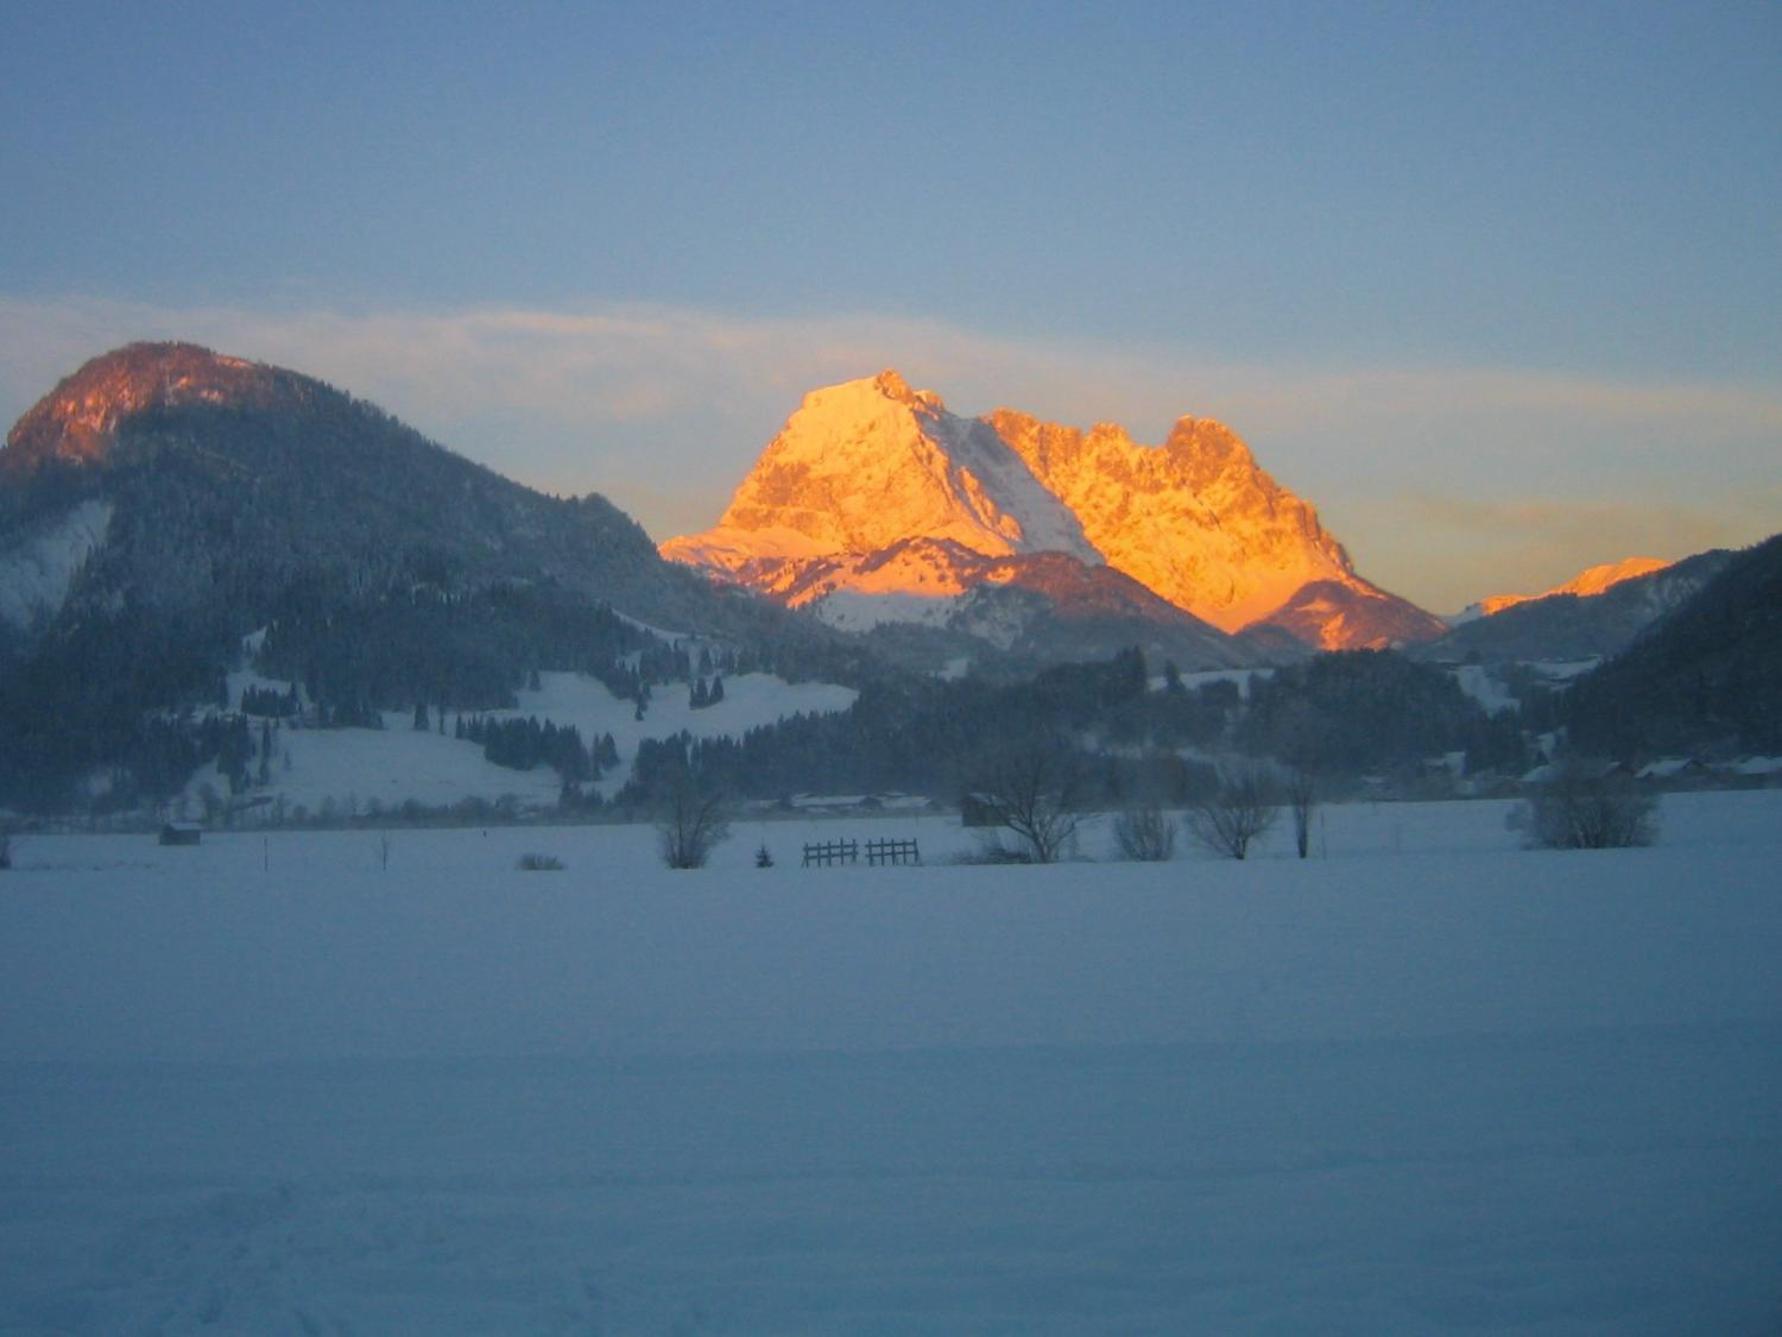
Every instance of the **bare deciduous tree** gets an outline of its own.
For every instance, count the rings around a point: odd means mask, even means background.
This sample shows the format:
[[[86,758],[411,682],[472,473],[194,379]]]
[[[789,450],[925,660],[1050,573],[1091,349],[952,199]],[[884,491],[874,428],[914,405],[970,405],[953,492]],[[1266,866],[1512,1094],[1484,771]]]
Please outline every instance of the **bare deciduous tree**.
[[[1176,838],[1176,825],[1159,806],[1152,805],[1129,808],[1116,815],[1113,831],[1117,847],[1124,858],[1131,861],[1162,862],[1173,858]]]
[[[1274,825],[1279,815],[1275,786],[1269,776],[1259,768],[1251,767],[1222,775],[1218,790],[1210,797],[1199,801],[1190,808],[1187,819],[1188,830],[1198,842],[1214,853],[1239,860],[1245,859],[1252,845]]]
[[[728,807],[721,795],[689,778],[684,778],[673,787],[664,802],[657,820],[661,855],[666,866],[672,869],[696,869],[704,867],[712,850],[729,835]]]
[[[974,788],[995,824],[1013,834],[1020,853],[1037,863],[1053,863],[1066,853],[1074,839],[1079,819],[1076,803],[1080,777],[1076,750],[1065,740],[1041,735],[1005,744],[976,768]]]
[[[1580,763],[1563,766],[1558,776],[1530,798],[1520,820],[1529,832],[1532,845],[1553,849],[1599,849],[1650,845],[1656,835],[1657,797],[1639,789],[1634,781]]]

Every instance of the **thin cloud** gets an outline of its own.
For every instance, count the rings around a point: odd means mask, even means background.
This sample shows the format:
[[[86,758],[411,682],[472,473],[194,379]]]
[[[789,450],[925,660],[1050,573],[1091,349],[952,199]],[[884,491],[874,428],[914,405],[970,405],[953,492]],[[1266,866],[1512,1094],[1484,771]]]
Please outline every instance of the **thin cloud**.
[[[1006,404],[1064,422],[1122,421],[1138,439],[1160,440],[1181,413],[1222,418],[1246,436],[1269,471],[1315,501],[1369,574],[1413,597],[1440,600],[1482,564],[1554,566],[1531,578],[1554,583],[1580,566],[1666,545],[1748,541],[1782,525],[1782,501],[1771,478],[1782,428],[1782,392],[1775,386],[1636,383],[1510,369],[1261,367],[1168,348],[986,334],[933,321],[871,314],[747,317],[688,308],[613,304],[552,311],[513,307],[375,312],[153,306],[96,299],[0,299],[0,413],[8,422],[84,359],[133,338],[181,338],[311,373],[382,405],[448,445],[522,480],[557,492],[604,491],[660,537],[705,526],[805,390],[894,366],[969,414]]]
[[[1782,497],[1770,489],[1767,496],[1722,495],[1715,505],[1636,499],[1558,501],[1542,497],[1513,497],[1495,500],[1429,493],[1402,493],[1359,508],[1351,518],[1370,533],[1385,537],[1378,554],[1389,564],[1408,564],[1433,550],[1442,553],[1440,569],[1429,572],[1430,604],[1448,613],[1489,595],[1540,592],[1591,566],[1635,555],[1673,560],[1713,548],[1741,548],[1773,531]]]

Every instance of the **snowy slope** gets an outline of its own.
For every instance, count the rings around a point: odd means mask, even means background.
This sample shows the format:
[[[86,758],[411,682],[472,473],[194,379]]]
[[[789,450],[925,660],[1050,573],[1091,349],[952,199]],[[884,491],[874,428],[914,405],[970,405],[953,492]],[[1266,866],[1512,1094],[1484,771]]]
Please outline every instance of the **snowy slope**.
[[[1780,1311],[1774,1261],[1782,1244],[1782,907],[1774,893],[1782,792],[1667,797],[1665,843],[1651,850],[1571,855],[1518,851],[1495,804],[1330,809],[1326,858],[1057,867],[800,870],[789,856],[804,827],[741,830],[706,873],[663,872],[644,828],[398,833],[385,870],[364,832],[208,838],[197,850],[163,850],[138,837],[41,837],[25,845],[0,905],[0,1330],[25,1332],[772,1333],[1648,1334],[1768,1332]],[[887,818],[880,826],[937,848],[959,828]],[[514,872],[528,848],[561,855],[564,873]],[[779,865],[757,871],[749,855],[760,833],[778,845]]]
[[[1583,598],[1594,597],[1623,582],[1663,570],[1673,564],[1663,559],[1648,557],[1630,557],[1619,561],[1590,567],[1569,580],[1537,594],[1509,594],[1489,596],[1472,605],[1454,620],[1462,622],[1483,616],[1491,616],[1517,605],[1560,595],[1573,595]]]
[[[1461,689],[1470,698],[1491,714],[1497,714],[1516,708],[1517,702],[1503,681],[1483,665],[1462,665],[1451,671]]]
[[[383,730],[279,728],[267,786],[254,791],[315,816],[325,809],[343,815],[368,812],[373,804],[390,811],[411,799],[427,807],[444,807],[469,797],[496,802],[507,796],[524,809],[556,805],[561,781],[546,765],[524,773],[486,761],[481,746],[436,731],[415,731],[411,714],[386,711]],[[744,674],[725,679],[725,698],[718,705],[692,710],[685,684],[657,688],[644,721],[636,720],[634,702],[615,698],[603,683],[580,673],[541,673],[539,690],[520,690],[515,710],[484,712],[492,719],[518,717],[578,727],[585,743],[611,732],[622,762],[598,786],[608,797],[626,783],[640,739],[665,738],[685,730],[696,737],[733,736],[796,713],[826,713],[847,710],[857,694],[853,689],[818,683],[789,684],[770,674]],[[185,806],[193,814],[201,810],[200,791],[207,784],[218,795],[228,791],[213,767],[205,767],[188,783]],[[229,676],[232,704],[238,705],[245,686],[269,687],[283,694],[291,684],[238,672]]]
[[[83,562],[103,544],[113,511],[111,503],[101,500],[87,500],[76,505],[54,523],[16,536],[5,552],[0,552],[0,619],[18,628],[28,627],[34,618],[53,616],[65,602]]]
[[[1419,648],[1419,652],[1452,662],[1468,659],[1490,661],[1613,658],[1633,643],[1642,633],[1690,601],[1734,561],[1734,553],[1714,549],[1670,564],[1644,558],[1592,569],[1555,590],[1536,596],[1506,596],[1484,602],[1493,609],[1487,617],[1476,604],[1441,640]]]

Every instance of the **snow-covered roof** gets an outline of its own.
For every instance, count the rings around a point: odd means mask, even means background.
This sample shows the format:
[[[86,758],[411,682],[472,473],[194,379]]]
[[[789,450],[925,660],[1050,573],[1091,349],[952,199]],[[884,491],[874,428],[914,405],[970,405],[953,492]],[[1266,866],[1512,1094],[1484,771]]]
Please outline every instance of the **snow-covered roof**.
[[[1701,769],[1701,764],[1697,759],[1690,757],[1672,757],[1653,761],[1636,772],[1636,778],[1645,779],[1665,779],[1672,778],[1693,769]]]
[[[1751,756],[1742,759],[1726,768],[1733,773],[1746,776],[1761,776],[1782,774],[1782,756]]]

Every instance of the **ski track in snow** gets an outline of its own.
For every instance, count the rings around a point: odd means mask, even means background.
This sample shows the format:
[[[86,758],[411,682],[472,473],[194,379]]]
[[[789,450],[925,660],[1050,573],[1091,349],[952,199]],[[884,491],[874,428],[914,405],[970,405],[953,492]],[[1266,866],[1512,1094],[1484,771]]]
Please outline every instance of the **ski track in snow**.
[[[143,837],[28,837],[0,894],[0,1333],[1286,1333],[1761,1334],[1782,1325],[1782,901],[1776,894],[1782,791],[1669,796],[1658,848],[1597,855],[1520,851],[1497,803],[1328,808],[1313,861],[1292,860],[1283,831],[1243,865],[1186,853],[1168,866],[954,867],[940,861],[974,837],[936,818],[742,824],[703,873],[658,869],[647,827],[395,832],[386,870],[365,832],[210,835],[197,850],[162,850]],[[806,838],[919,834],[929,867],[800,870]],[[525,850],[560,854],[564,873],[515,872]]]

